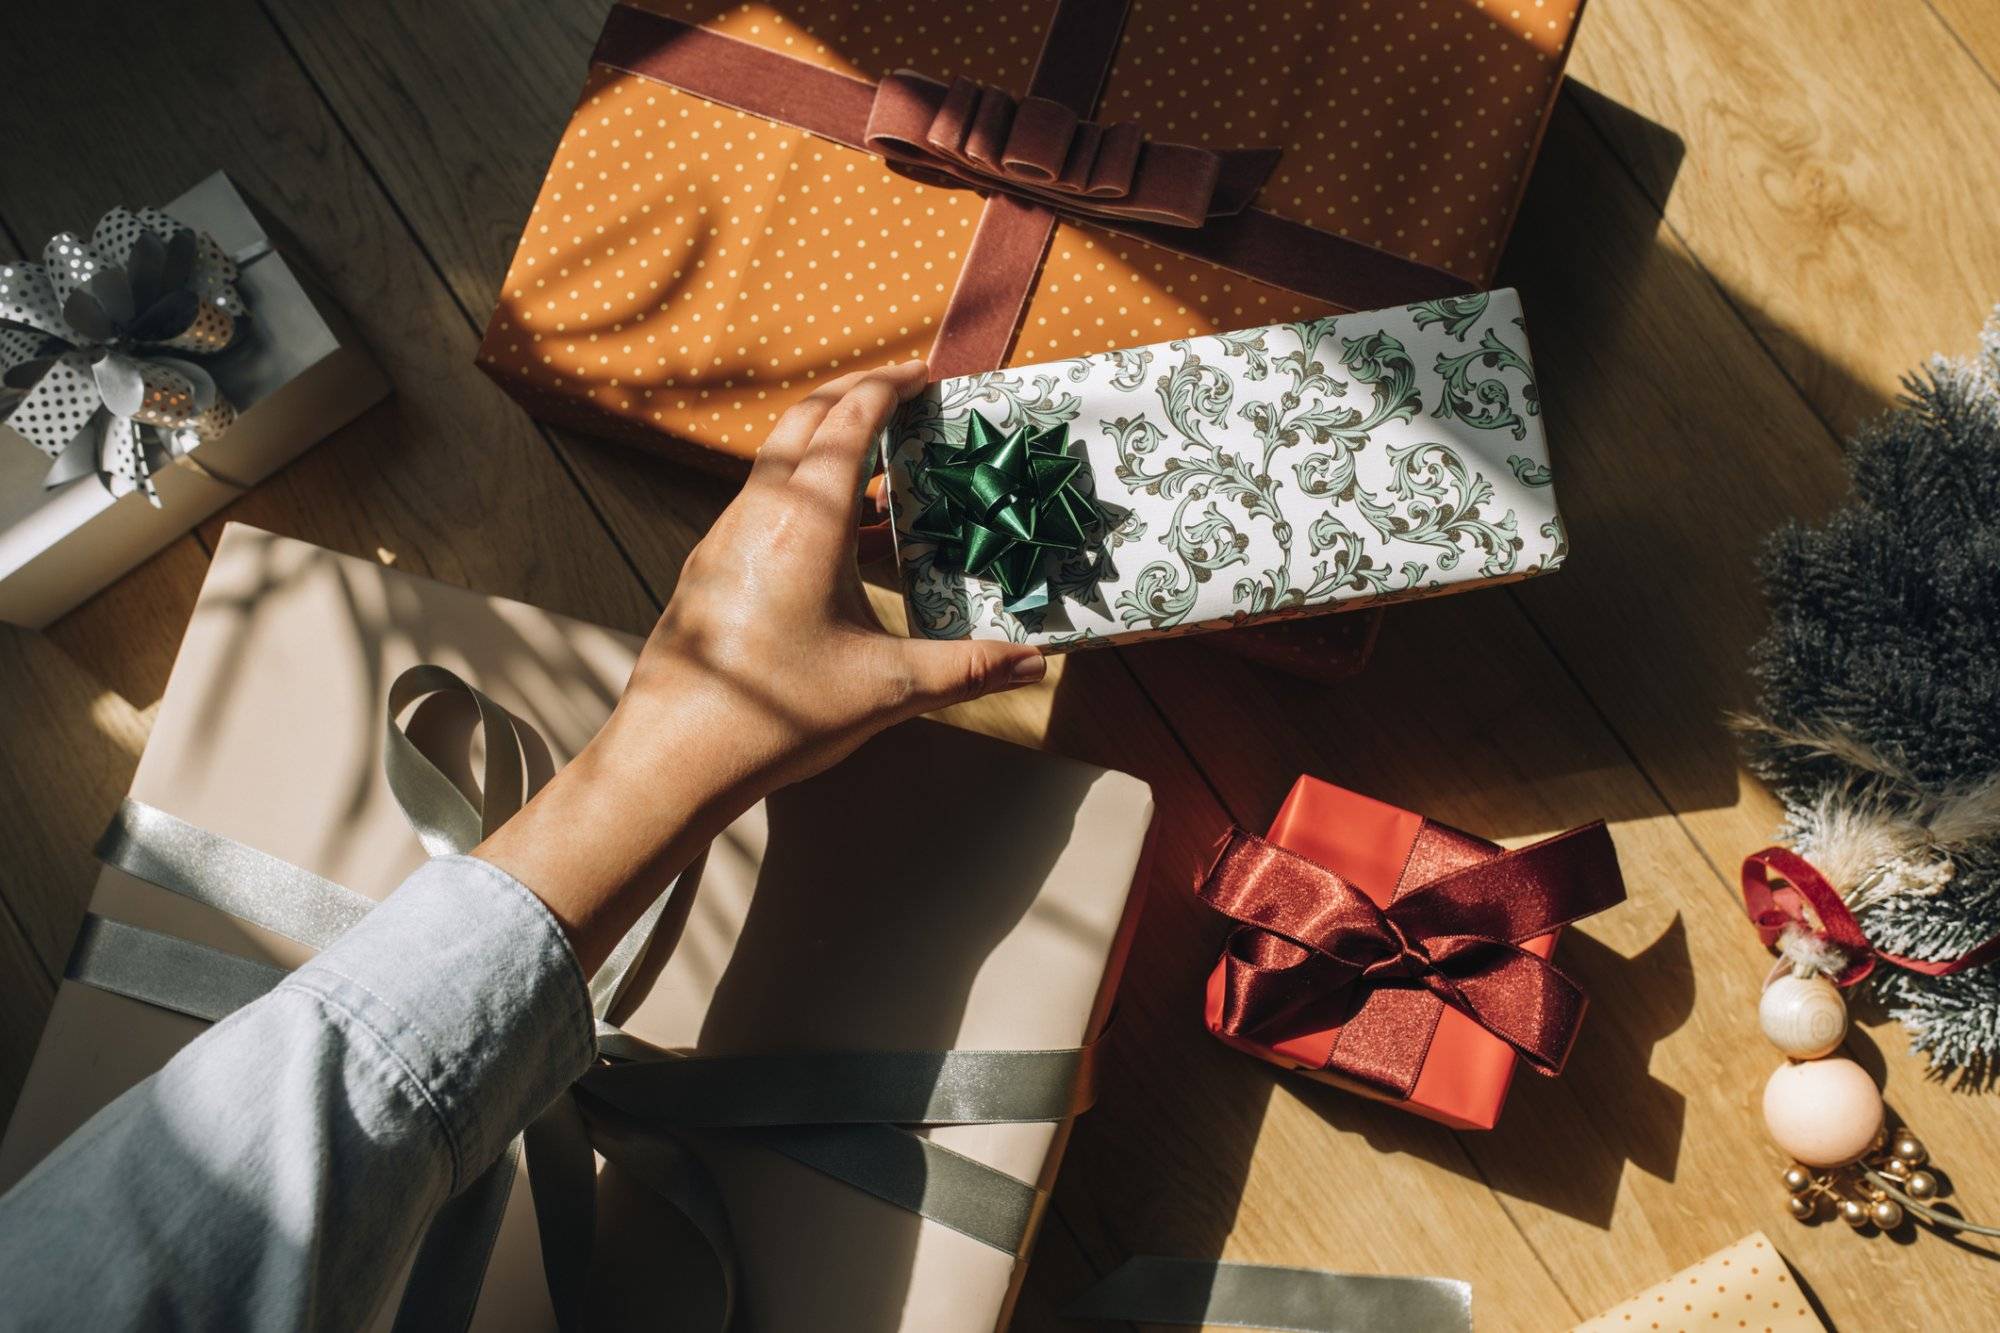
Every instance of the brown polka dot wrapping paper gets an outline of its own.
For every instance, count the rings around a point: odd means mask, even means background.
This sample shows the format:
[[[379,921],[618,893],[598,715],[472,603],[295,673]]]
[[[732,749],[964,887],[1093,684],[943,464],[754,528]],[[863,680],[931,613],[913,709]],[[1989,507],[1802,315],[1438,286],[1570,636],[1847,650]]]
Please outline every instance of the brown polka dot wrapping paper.
[[[1597,1317],[1577,1326],[1573,1333],[1710,1333],[1720,1330],[1752,1330],[1756,1333],[1826,1333],[1826,1327],[1808,1302],[1785,1261],[1762,1232],[1755,1232]]]
[[[919,181],[857,147],[727,103],[770,100],[770,90],[713,100],[603,62],[593,64],[525,227],[479,353],[482,366],[536,417],[717,466],[750,455],[786,404],[843,370],[928,355],[967,263],[988,197],[980,190]],[[1405,272],[1473,288],[1486,282],[1499,256],[1570,47],[1581,0],[1133,0],[1091,116],[1100,125],[1135,125],[1151,139],[1215,149],[1277,147],[1280,155],[1252,202],[1279,230],[1301,224],[1388,257]],[[1017,319],[1005,364],[1022,365],[1327,314],[1343,307],[1177,251],[1170,227],[1142,236],[1068,216],[1056,224]],[[851,79],[858,90],[901,68],[1026,95],[1058,1],[833,0],[813,6],[644,0],[634,7]],[[1378,304],[1435,293],[1392,290]]]

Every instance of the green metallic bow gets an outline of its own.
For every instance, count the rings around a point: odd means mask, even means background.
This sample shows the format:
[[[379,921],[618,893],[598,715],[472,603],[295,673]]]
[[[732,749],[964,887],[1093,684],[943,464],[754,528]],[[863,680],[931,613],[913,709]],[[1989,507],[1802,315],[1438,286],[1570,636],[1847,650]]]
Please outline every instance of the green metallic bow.
[[[965,444],[935,449],[922,474],[937,496],[912,523],[911,534],[936,544],[941,564],[998,581],[1007,611],[1016,612],[1046,605],[1050,598],[1042,571],[1046,553],[1081,554],[1088,549],[1090,531],[1106,522],[1098,503],[1075,484],[1086,460],[1070,455],[1066,422],[1032,432],[1026,423],[1007,435],[975,411],[970,417]]]

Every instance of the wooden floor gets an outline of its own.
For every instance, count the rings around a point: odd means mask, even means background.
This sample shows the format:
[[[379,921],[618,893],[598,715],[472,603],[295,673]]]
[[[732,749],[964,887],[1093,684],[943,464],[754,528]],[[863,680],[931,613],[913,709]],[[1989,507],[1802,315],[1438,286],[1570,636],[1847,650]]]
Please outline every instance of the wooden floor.
[[[1755,1106],[1773,1059],[1753,1023],[1763,959],[1737,908],[1732,870],[1775,826],[1774,804],[1739,768],[1720,715],[1747,702],[1745,651],[1763,621],[1752,561],[1762,532],[1839,501],[1841,434],[1890,402],[1900,373],[1934,351],[1966,352],[2000,283],[2000,7],[1987,0],[1593,0],[1503,275],[1528,301],[1574,555],[1561,575],[1513,589],[1394,609],[1369,672],[1344,688],[1309,688],[1187,642],[1072,658],[1045,688],[961,711],[967,724],[1139,773],[1156,786],[1165,841],[1101,1102],[1075,1134],[1018,1325],[1056,1330],[1061,1300],[1129,1252],[1468,1277],[1484,1330],[1563,1328],[1754,1228],[1769,1229],[1841,1329],[1990,1328],[2000,1266],[1928,1234],[1909,1243],[1790,1223]],[[47,633],[0,632],[0,1115],[13,1104],[93,875],[89,843],[126,787],[221,522],[230,518],[634,631],[648,625],[725,490],[661,463],[533,425],[473,369],[473,346],[583,70],[606,0],[231,0],[138,6],[78,0],[43,7],[0,40],[0,244],[18,251],[115,203],[165,200],[220,164],[295,232],[395,379],[397,395]],[[1265,1070],[1201,1034],[1196,995],[1217,935],[1184,891],[1191,864],[1228,818],[1259,826],[1302,770],[1515,842],[1601,815],[1613,822],[1632,901],[1566,936],[1561,953],[1596,1001],[1567,1076],[1523,1079],[1497,1132],[1467,1135]],[[1849,1044],[1941,1160],[1970,1214],[2000,1215],[2000,1102],[1929,1080],[1893,1025],[1867,1022]]]

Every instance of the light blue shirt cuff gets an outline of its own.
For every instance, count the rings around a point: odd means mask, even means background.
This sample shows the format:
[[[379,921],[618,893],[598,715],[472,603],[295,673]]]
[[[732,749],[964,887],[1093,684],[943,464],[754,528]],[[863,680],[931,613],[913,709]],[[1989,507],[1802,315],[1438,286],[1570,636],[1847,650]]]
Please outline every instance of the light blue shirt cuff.
[[[516,1133],[587,1069],[595,1056],[595,1032],[586,980],[562,929],[544,903],[514,878],[474,856],[432,859],[337,942],[290,976],[279,988],[307,992],[373,1035],[436,1116],[452,1155],[452,1193],[471,1183]]]

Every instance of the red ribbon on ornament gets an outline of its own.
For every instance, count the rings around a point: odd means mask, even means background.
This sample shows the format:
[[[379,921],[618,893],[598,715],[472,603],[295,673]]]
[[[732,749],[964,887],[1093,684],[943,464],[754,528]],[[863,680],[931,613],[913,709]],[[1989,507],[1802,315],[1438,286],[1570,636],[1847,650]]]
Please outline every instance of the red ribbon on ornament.
[[[1926,976],[1947,976],[2000,959],[2000,935],[1957,958],[1946,960],[1917,959],[1875,949],[1836,888],[1808,860],[1786,847],[1773,846],[1749,855],[1742,864],[1741,881],[1745,910],[1766,947],[1775,949],[1784,930],[1793,923],[1845,953],[1848,963],[1833,979],[1838,986],[1849,988],[1869,976],[1879,961]]]

